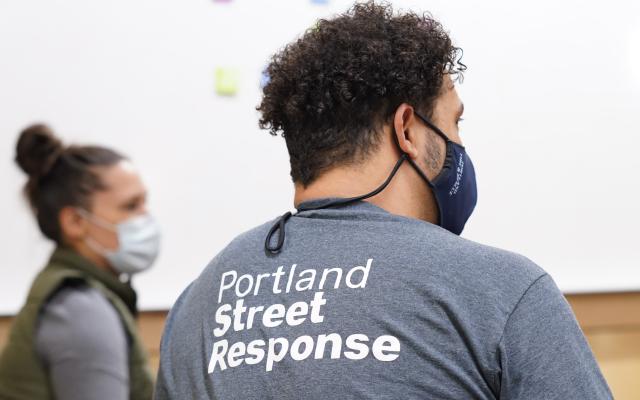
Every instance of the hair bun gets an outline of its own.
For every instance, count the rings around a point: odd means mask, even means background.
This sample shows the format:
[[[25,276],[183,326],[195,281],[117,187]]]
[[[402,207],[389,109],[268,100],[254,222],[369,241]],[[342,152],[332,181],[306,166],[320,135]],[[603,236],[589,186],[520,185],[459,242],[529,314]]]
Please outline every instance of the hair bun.
[[[31,176],[40,176],[45,174],[50,169],[57,158],[64,149],[62,142],[56,136],[52,130],[47,125],[41,124],[36,124],[28,127],[22,131],[17,142],[15,161],[25,173]]]

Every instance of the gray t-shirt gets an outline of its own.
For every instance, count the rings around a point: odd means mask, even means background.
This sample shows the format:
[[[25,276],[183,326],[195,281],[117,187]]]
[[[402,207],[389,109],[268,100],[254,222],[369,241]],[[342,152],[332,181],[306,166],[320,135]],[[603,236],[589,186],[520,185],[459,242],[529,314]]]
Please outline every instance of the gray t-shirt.
[[[125,330],[116,310],[98,290],[85,285],[75,285],[61,290],[46,304],[39,319],[35,337],[36,351],[47,369],[55,398],[62,400],[89,400],[129,400],[129,382],[128,343]]]
[[[568,304],[550,277],[540,268],[522,256],[462,239],[435,225],[394,215],[365,201],[343,207],[303,212],[289,219],[282,253],[273,256],[265,252],[264,241],[273,221],[241,235],[228,245],[178,299],[168,318],[161,346],[161,360],[155,399],[391,399],[608,399],[612,397]]]

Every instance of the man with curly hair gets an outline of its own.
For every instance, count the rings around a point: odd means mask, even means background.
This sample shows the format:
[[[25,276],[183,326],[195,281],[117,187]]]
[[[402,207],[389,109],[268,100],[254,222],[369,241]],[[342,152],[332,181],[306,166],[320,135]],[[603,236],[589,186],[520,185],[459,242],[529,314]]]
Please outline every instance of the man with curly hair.
[[[270,78],[259,106],[261,127],[284,137],[289,152],[296,210],[240,235],[221,252],[179,298],[169,316],[162,343],[156,399],[362,399],[608,399],[612,397],[569,306],[551,278],[541,268],[522,256],[465,240],[459,236],[477,201],[474,169],[458,132],[463,106],[454,86],[466,67],[461,62],[461,50],[454,46],[442,25],[427,14],[395,13],[389,5],[368,1],[318,25],[275,55],[267,71]]]

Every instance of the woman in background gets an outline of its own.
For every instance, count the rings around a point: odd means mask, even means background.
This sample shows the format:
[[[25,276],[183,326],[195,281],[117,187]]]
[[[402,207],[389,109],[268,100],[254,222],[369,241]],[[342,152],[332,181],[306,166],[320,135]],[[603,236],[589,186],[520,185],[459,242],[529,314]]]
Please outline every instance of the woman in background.
[[[127,278],[152,266],[159,250],[159,231],[157,225],[146,209],[146,191],[139,175],[128,160],[114,150],[95,146],[65,146],[45,125],[33,125],[22,132],[17,143],[16,162],[28,176],[25,192],[42,233],[57,245],[46,266],[35,279],[23,307],[15,319],[7,346],[0,358],[0,399],[128,399],[145,400],[152,398],[152,382],[146,354],[136,328],[136,295]]]

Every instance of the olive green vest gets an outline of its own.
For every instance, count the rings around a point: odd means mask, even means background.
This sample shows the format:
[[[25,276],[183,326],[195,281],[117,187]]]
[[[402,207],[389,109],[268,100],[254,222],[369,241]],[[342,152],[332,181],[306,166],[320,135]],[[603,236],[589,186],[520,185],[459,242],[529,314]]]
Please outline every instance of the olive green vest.
[[[99,290],[109,301],[117,311],[125,328],[129,341],[130,400],[147,400],[152,398],[153,385],[146,352],[137,332],[134,316],[136,312],[136,294],[130,286],[108,272],[95,267],[92,263],[71,250],[59,248],[52,255],[48,264],[39,274],[33,283],[24,306],[16,317],[5,349],[0,357],[0,399],[21,400],[55,399],[47,371],[37,355],[35,347],[35,331],[38,318],[45,304],[60,288],[70,281],[82,282]]]

